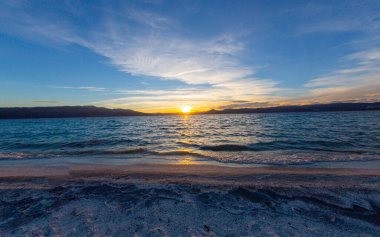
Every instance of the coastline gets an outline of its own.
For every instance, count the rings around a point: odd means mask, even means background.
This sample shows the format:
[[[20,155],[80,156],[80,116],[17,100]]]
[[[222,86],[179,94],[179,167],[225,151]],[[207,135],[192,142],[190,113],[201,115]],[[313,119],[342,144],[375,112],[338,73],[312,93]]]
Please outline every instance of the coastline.
[[[139,157],[126,159],[120,158],[109,158],[105,159],[101,157],[93,158],[47,158],[25,159],[4,159],[0,160],[0,178],[21,176],[26,178],[31,177],[68,177],[74,174],[91,173],[95,176],[102,176],[113,173],[117,175],[125,175],[133,173],[143,174],[182,175],[188,174],[199,175],[218,174],[222,177],[224,175],[244,174],[244,175],[267,174],[295,174],[314,175],[318,174],[335,175],[350,175],[354,176],[367,175],[380,175],[380,160],[316,162],[310,164],[292,165],[275,165],[235,163],[226,163],[189,156],[170,156],[161,158]]]
[[[373,162],[372,161],[360,168],[353,168],[349,165],[345,166],[333,165],[329,163],[330,167],[313,165],[315,166],[227,166],[200,164],[174,164],[148,163],[126,164],[96,164],[82,163],[72,164],[68,163],[51,165],[47,164],[43,165],[37,164],[26,165],[25,163],[18,165],[14,163],[6,165],[2,164],[0,167],[0,179],[9,178],[72,178],[86,176],[99,177],[133,175],[165,175],[174,177],[184,175],[200,176],[211,175],[218,177],[225,177],[259,175],[273,174],[286,175],[326,175],[349,176],[380,176],[380,169],[376,166],[369,168]]]

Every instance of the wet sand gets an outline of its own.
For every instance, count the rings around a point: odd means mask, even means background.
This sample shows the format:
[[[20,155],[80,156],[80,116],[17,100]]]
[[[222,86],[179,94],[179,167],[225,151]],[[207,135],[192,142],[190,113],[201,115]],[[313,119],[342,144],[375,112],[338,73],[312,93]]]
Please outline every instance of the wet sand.
[[[179,175],[191,175],[198,176],[211,175],[223,177],[242,175],[283,174],[284,175],[328,175],[351,176],[380,176],[380,169],[362,168],[338,168],[292,167],[234,167],[210,165],[203,165],[159,164],[137,164],[127,165],[81,164],[47,165],[27,165],[23,164],[19,165],[15,163],[11,165],[4,165],[0,166],[0,179],[7,178],[27,178],[34,177],[57,178],[73,178],[83,176],[98,176],[100,177],[130,175],[128,176],[139,175],[165,175],[173,178]]]
[[[380,231],[380,169],[324,168],[226,167],[206,165],[164,165],[160,164],[108,165],[71,164],[51,166],[5,165],[0,166],[0,235],[21,236],[29,235],[46,236],[60,235],[67,236],[99,235],[140,236],[274,236],[377,236]]]

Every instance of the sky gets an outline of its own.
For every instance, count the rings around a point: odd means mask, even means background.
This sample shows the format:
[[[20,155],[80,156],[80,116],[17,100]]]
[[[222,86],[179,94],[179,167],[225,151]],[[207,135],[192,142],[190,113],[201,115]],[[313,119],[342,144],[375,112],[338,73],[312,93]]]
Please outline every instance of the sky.
[[[270,106],[342,102],[369,102],[380,101],[380,5],[378,0],[300,1],[250,0],[244,1],[198,0],[82,1],[0,0],[0,107],[83,105],[133,109],[144,112],[175,112],[185,105],[192,106],[194,112],[213,109],[266,107]]]

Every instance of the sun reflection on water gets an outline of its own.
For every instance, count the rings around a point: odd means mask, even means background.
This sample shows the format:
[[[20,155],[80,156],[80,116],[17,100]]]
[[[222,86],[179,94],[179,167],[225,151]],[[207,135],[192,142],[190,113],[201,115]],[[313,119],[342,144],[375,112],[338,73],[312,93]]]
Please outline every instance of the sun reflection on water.
[[[185,158],[181,160],[180,160],[175,164],[184,165],[196,165],[200,163],[196,161],[195,162],[193,158],[189,157],[188,157],[186,158]]]

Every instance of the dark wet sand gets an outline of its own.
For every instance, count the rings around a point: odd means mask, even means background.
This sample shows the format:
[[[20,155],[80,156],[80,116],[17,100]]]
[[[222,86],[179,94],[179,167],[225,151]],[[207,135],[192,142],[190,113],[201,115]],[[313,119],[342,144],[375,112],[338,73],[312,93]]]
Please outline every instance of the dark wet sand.
[[[207,175],[218,177],[225,177],[227,178],[239,176],[260,175],[325,175],[348,176],[380,176],[380,169],[360,168],[361,169],[349,168],[328,168],[284,167],[233,167],[206,165],[184,165],[162,164],[112,165],[94,164],[70,164],[66,165],[47,166],[27,165],[12,165],[0,166],[0,179],[9,178],[13,178],[17,179],[37,177],[53,178],[57,178],[93,177],[132,176],[136,175],[140,176],[143,175],[152,176],[179,177],[182,175],[188,175],[200,178]]]

